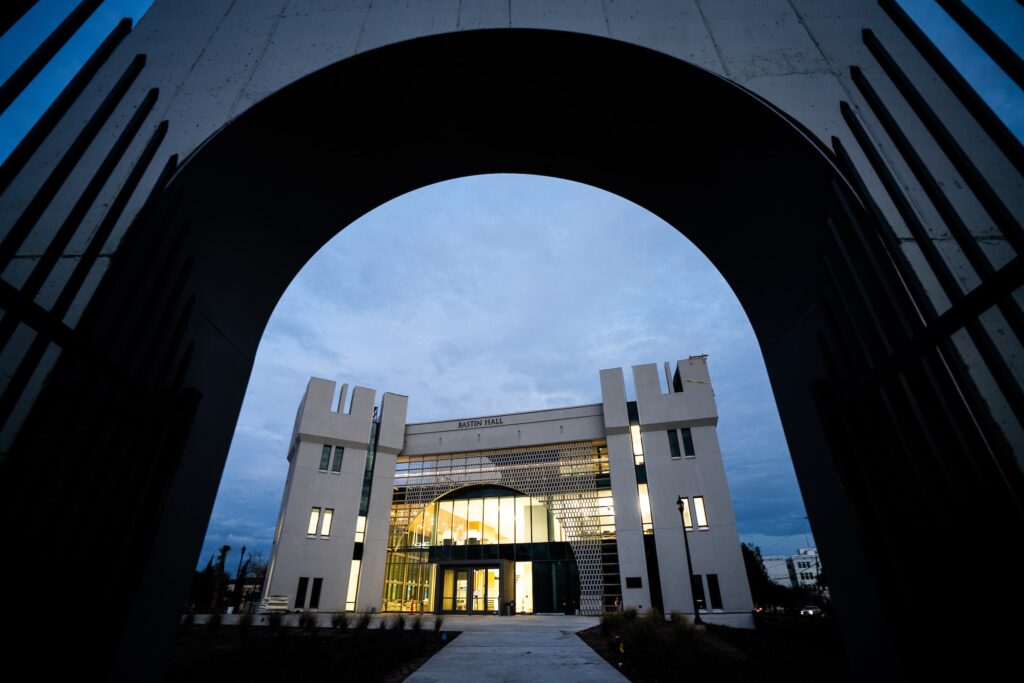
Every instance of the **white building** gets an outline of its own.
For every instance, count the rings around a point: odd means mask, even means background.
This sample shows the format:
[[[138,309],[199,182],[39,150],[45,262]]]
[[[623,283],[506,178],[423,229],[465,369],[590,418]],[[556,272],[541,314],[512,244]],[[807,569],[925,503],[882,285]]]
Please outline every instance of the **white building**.
[[[815,546],[811,548],[799,548],[796,555],[780,555],[764,556],[762,560],[770,580],[784,586],[796,588],[818,589],[818,576],[821,571],[821,563]]]
[[[694,596],[705,621],[752,628],[751,598],[716,432],[717,411],[704,355],[677,362],[674,374],[665,362],[663,378],[655,364],[632,367],[636,401],[628,401],[622,369],[600,371],[602,403],[406,425],[407,397],[386,392],[377,408],[373,389],[342,387],[334,407],[335,382],[311,378],[298,412],[288,457],[289,466],[264,596],[286,596],[290,609],[487,613],[599,613],[616,605],[694,613]],[[693,578],[692,595],[682,532],[685,514]]]

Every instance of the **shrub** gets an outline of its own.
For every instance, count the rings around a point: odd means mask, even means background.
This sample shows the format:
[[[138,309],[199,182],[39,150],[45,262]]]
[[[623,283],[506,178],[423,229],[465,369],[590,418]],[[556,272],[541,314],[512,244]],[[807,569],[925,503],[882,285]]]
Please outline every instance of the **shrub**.
[[[248,636],[253,622],[253,615],[248,612],[240,614],[238,625],[239,633],[244,637]]]
[[[266,617],[269,629],[273,633],[278,633],[282,631],[283,619],[283,615],[278,612],[270,612]]]
[[[685,615],[677,611],[670,612],[670,627],[673,634],[677,640],[687,638],[693,637],[696,633],[694,626],[690,619]]]
[[[348,614],[344,612],[336,612],[331,619],[331,624],[332,628],[340,631],[344,631],[348,629],[350,619]]]
[[[218,630],[221,624],[222,616],[219,611],[213,611],[210,615],[206,625],[209,631],[214,632]]]
[[[439,633],[443,625],[444,620],[441,615],[436,615],[434,619],[433,627],[434,633]]]
[[[405,630],[405,625],[406,619],[404,615],[398,613],[392,620],[390,626],[391,630],[401,633]]]
[[[355,630],[360,632],[365,631],[368,629],[371,621],[371,617],[369,613],[361,613],[355,624]]]
[[[626,623],[630,623],[636,620],[638,616],[638,609],[630,607],[623,610],[621,614],[622,614],[623,619]]]
[[[600,624],[602,633],[605,635],[616,633],[620,633],[624,628],[627,622],[623,613],[618,611],[606,612],[602,615]]]
[[[298,623],[299,627],[304,630],[310,632],[315,632],[317,628],[317,615],[308,611],[303,611],[299,616]]]
[[[410,627],[411,631],[414,636],[417,636],[421,633],[423,625],[423,618],[421,614],[418,614],[412,621]]]
[[[189,631],[193,625],[195,616],[193,611],[189,608],[183,616],[179,626],[179,634],[183,634]]]

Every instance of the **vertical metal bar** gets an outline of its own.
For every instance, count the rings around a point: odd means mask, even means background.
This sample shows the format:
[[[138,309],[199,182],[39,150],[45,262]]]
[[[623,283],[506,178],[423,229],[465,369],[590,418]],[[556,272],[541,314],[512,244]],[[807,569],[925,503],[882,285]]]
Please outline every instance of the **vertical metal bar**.
[[[1024,89],[1024,63],[1018,55],[968,7],[959,0],[936,0],[937,4],[945,10],[956,22],[993,60],[996,64],[1014,80],[1018,87]]]
[[[77,31],[104,0],[83,0],[68,16],[0,87],[0,114],[4,113],[8,107]]]
[[[140,54],[135,57],[115,85],[66,151],[18,219],[0,244],[0,271],[6,268],[20,246],[83,155],[90,144],[105,124],[145,65],[146,57]]]
[[[870,30],[863,30],[863,37],[866,45],[934,138],[999,228],[1020,255],[1024,252],[1024,230],[997,194],[923,97]]]
[[[1024,173],[1024,146],[967,82],[959,72],[938,49],[894,0],[879,0],[879,4],[932,68],[937,73],[1019,172]]]
[[[83,220],[97,198],[150,113],[158,97],[158,90],[154,88],[149,91],[128,122],[87,184],[81,195],[48,245],[42,256],[20,288],[25,297],[34,298],[47,279],[69,243],[79,229]],[[0,349],[4,346],[13,332],[16,324],[12,317],[5,317],[0,323]]]
[[[850,70],[854,81],[933,204],[969,262],[983,281],[992,277],[995,272],[993,265],[983,253],[976,238],[970,231],[957,211],[943,191],[938,182],[868,81],[858,67],[854,66]],[[1024,341],[1024,315],[1012,298],[1006,298],[998,302],[999,309],[1018,339]]]
[[[77,294],[82,284],[98,258],[100,252],[112,232],[126,205],[156,153],[166,134],[168,128],[167,121],[163,121],[158,127],[137,161],[124,185],[111,205],[86,249],[79,258],[75,268],[50,311],[55,317],[60,318],[66,313]],[[176,166],[176,156],[172,156],[163,169],[154,186],[154,190],[161,189],[165,186]]]
[[[0,36],[6,33],[13,25],[17,23],[28,10],[35,5],[37,0],[6,0],[0,7]]]
[[[86,62],[0,166],[0,194],[2,194],[77,99],[86,86],[120,43],[130,33],[132,23],[130,19],[122,19]]]

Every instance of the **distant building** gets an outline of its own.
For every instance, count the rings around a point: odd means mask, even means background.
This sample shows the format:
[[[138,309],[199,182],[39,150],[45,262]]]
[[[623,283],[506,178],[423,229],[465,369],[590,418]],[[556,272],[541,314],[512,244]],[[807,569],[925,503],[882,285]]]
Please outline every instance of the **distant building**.
[[[718,415],[704,356],[678,361],[674,373],[653,364],[632,367],[637,400],[628,401],[621,368],[600,371],[602,403],[406,425],[407,397],[386,392],[378,409],[374,390],[356,387],[346,412],[347,384],[332,410],[335,382],[312,378],[300,405],[288,455],[289,467],[263,599],[293,609],[466,613],[597,613],[620,606],[694,614],[695,601],[705,621],[752,628],[751,597],[716,432]],[[693,569],[692,598],[678,497],[683,501]]]
[[[796,555],[779,555],[763,556],[762,560],[770,580],[778,584],[794,588],[801,588],[818,589],[818,576],[821,571],[821,563],[815,546],[811,548],[799,548]]]

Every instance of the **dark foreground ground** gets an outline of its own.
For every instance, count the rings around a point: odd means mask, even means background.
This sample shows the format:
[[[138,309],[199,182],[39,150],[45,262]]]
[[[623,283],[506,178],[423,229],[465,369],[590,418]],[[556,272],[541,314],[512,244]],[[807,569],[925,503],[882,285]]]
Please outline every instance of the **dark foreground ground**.
[[[388,683],[401,681],[459,633],[424,630],[413,632],[407,623],[403,630],[359,629],[309,629],[286,628],[271,629],[265,626],[252,626],[248,630],[224,624],[212,631],[205,624],[182,628],[166,681],[208,681],[220,683],[243,681],[247,683],[293,681],[308,683],[324,681],[382,681]]]
[[[776,617],[758,618],[756,631],[709,625],[703,633],[684,620],[665,621],[660,617],[621,614],[605,617],[602,624],[577,634],[589,645],[634,683],[664,683],[674,681],[726,682],[825,681],[832,683],[853,681],[835,622],[821,618]]]

